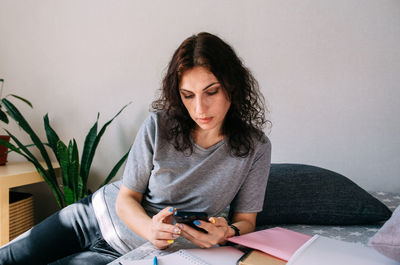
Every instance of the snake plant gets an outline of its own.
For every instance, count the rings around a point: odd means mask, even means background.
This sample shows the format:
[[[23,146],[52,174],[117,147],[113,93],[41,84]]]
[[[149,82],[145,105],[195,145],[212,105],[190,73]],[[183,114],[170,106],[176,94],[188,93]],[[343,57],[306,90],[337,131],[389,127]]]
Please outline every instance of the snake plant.
[[[84,142],[81,158],[79,158],[78,148],[75,139],[70,140],[67,145],[61,140],[50,124],[48,114],[45,115],[43,119],[47,139],[48,143],[43,143],[17,108],[8,100],[4,98],[1,101],[8,114],[32,140],[33,146],[37,148],[40,154],[36,155],[13,134],[6,129],[7,133],[16,144],[12,144],[0,139],[0,144],[6,146],[11,150],[21,155],[34,165],[36,169],[50,187],[60,208],[62,208],[83,198],[91,193],[87,186],[88,179],[93,159],[100,140],[106,129],[111,123],[127,106],[126,104],[113,118],[103,125],[98,133],[98,125],[99,113],[96,121],[89,131]],[[105,179],[98,188],[99,188],[111,181],[127,158],[129,149],[116,164]],[[61,183],[52,164],[48,150],[48,146],[54,154],[59,164],[61,173]],[[44,166],[38,161],[44,161]]]

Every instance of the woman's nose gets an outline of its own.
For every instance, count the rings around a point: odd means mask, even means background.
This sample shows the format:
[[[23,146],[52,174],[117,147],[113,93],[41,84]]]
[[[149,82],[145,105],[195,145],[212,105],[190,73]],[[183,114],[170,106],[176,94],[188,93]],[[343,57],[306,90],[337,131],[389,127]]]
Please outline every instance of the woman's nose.
[[[205,102],[204,98],[198,97],[195,104],[196,104],[195,109],[197,114],[199,115],[206,114],[207,107],[207,103]]]

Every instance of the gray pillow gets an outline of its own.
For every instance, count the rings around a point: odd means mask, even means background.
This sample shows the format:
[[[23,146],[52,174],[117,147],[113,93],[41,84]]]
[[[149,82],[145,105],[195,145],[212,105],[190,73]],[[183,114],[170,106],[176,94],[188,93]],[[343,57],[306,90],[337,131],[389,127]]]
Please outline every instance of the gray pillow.
[[[369,241],[369,245],[373,247],[378,251],[386,256],[391,258],[400,262],[400,206],[393,212],[392,216],[381,228]]]
[[[385,220],[391,217],[391,211],[382,203],[356,184],[344,176],[329,170],[314,166],[298,164],[272,164],[269,177],[263,209],[257,216],[257,226],[271,224],[304,224],[327,225],[348,225],[373,223]]]

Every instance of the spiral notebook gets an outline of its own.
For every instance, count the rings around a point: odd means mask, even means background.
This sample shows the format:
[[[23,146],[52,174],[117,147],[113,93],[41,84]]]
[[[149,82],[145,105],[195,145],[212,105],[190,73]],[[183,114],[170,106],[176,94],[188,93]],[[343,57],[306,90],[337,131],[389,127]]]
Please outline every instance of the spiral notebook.
[[[176,252],[168,255],[158,257],[158,264],[161,265],[171,264],[177,265],[181,264],[182,265],[186,264],[201,265],[212,265],[195,256],[189,253],[185,250],[180,250]],[[143,260],[138,260],[123,262],[122,265],[151,265],[153,261],[152,259],[145,259]]]
[[[230,247],[217,247],[219,248],[201,249],[183,249],[168,255],[158,256],[158,264],[161,265],[227,265],[235,265],[236,263],[244,253],[236,248]],[[152,259],[146,259],[142,260],[123,261],[119,264],[126,265],[152,265]]]

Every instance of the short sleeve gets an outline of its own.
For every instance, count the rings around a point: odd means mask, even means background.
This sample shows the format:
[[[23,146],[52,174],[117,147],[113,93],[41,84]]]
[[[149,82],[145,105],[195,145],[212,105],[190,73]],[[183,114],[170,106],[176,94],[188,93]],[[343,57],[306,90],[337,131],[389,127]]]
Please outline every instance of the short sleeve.
[[[123,175],[122,179],[124,186],[130,189],[140,193],[144,193],[147,188],[150,175],[153,168],[153,158],[155,142],[156,128],[156,122],[155,115],[153,112],[144,122],[138,132],[131,150],[127,160],[127,163]]]
[[[262,211],[263,207],[264,198],[269,174],[271,159],[271,143],[265,135],[266,141],[264,142],[259,144],[259,145],[256,149],[256,153],[254,158],[250,169],[248,175],[244,181],[239,191],[235,197],[231,204],[231,212],[235,213],[240,212],[244,213],[249,212],[258,212]]]

